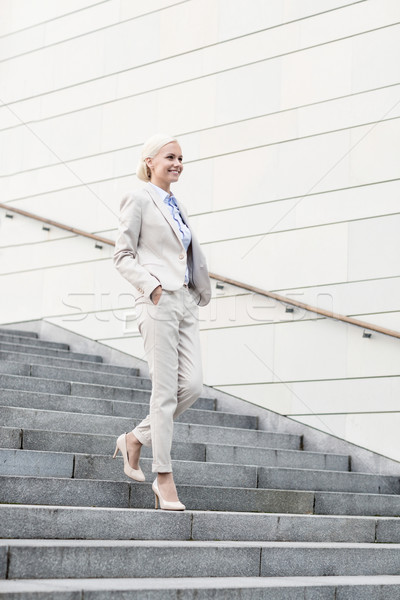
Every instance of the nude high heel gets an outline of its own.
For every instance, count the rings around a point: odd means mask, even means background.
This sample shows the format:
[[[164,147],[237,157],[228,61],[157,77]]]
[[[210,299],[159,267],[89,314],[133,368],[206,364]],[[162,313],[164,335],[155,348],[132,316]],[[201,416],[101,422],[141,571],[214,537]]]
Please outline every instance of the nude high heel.
[[[165,501],[162,496],[158,487],[157,477],[152,484],[152,488],[155,495],[155,508],[157,509],[160,503],[160,508],[164,510],[181,511],[185,510],[186,506],[179,501],[173,502]]]
[[[124,473],[133,480],[141,482],[145,481],[145,477],[140,467],[138,469],[134,469],[129,465],[127,449],[126,440],[126,432],[118,437],[116,444],[116,448],[113,457],[114,460],[120,450],[123,457],[124,463]]]

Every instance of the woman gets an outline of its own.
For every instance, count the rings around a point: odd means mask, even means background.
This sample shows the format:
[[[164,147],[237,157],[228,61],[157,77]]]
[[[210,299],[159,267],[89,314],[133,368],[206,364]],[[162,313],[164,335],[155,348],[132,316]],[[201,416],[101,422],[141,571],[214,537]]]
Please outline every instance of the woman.
[[[122,199],[119,232],[116,243],[114,261],[116,268],[133,286],[138,317],[137,322],[143,341],[152,383],[149,414],[132,432],[119,436],[114,458],[120,449],[124,458],[124,472],[133,479],[143,482],[144,476],[139,466],[141,446],[152,446],[153,458],[152,471],[158,474],[152,486],[158,507],[158,500],[163,510],[184,510],[185,506],[179,501],[174,482],[170,455],[173,431],[173,420],[195,402],[202,390],[201,358],[198,323],[198,307],[209,303],[211,295],[210,283],[205,257],[189,224],[186,211],[171,193],[170,185],[178,181],[183,169],[182,151],[177,139],[157,133],[144,144],[136,173],[137,177],[146,182],[144,188],[127,195]]]

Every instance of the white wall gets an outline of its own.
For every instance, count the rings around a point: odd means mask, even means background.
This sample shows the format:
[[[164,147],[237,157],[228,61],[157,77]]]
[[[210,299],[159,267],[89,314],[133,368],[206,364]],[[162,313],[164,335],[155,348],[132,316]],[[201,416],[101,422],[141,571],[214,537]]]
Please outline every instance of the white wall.
[[[372,323],[400,331],[399,217],[400,134],[399,1],[391,0],[346,1],[339,0],[203,0],[134,2],[127,0],[90,1],[0,0],[0,155],[0,201],[114,240],[121,196],[140,184],[133,173],[142,142],[157,129],[179,135],[184,152],[185,172],[174,193],[186,203],[208,258],[210,271]],[[286,313],[283,305],[226,286],[200,314],[206,383],[399,459],[398,430],[399,340],[378,334],[363,339],[361,329],[301,311]],[[136,356],[143,357],[129,285],[113,270],[111,245],[97,250],[94,242],[55,228],[45,232],[40,223],[17,215],[10,219],[0,209],[0,321],[4,323],[43,318]]]

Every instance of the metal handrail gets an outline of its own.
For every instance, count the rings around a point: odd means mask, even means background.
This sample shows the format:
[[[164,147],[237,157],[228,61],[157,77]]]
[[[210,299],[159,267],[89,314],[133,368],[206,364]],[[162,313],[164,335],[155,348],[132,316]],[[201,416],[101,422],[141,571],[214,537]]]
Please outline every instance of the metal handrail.
[[[114,241],[97,235],[93,234],[87,232],[58,222],[53,220],[42,217],[21,209],[13,207],[3,203],[0,203],[0,208],[4,209],[8,212],[13,212],[44,223],[63,229],[81,236],[93,239],[101,242],[106,244],[115,245]]]
[[[210,278],[232,285],[253,293],[271,298],[283,303],[298,307],[323,316],[347,323],[399,339],[400,337],[400,332],[362,321],[331,311],[309,305],[273,292],[266,291],[257,287],[225,277],[213,273],[209,273]],[[22,215],[76,234],[106,244],[114,246],[116,244],[113,240],[72,227],[34,214],[24,210],[12,207],[6,204],[0,203],[0,208],[4,209],[9,212],[14,212]]]
[[[217,280],[246,290],[256,294],[272,298],[286,304],[292,305],[320,315],[338,320],[387,335],[398,338],[400,338],[400,332],[392,330],[376,325],[362,321],[324,309],[312,306],[276,293],[263,290],[257,287],[211,273],[209,273],[210,277]]]

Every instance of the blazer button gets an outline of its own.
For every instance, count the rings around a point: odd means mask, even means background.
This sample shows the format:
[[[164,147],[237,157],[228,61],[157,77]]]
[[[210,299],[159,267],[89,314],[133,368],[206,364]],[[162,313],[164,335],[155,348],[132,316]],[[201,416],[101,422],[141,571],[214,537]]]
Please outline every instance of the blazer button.
[[[184,254],[180,254],[179,257],[180,260],[182,260],[186,257],[185,256]]]

